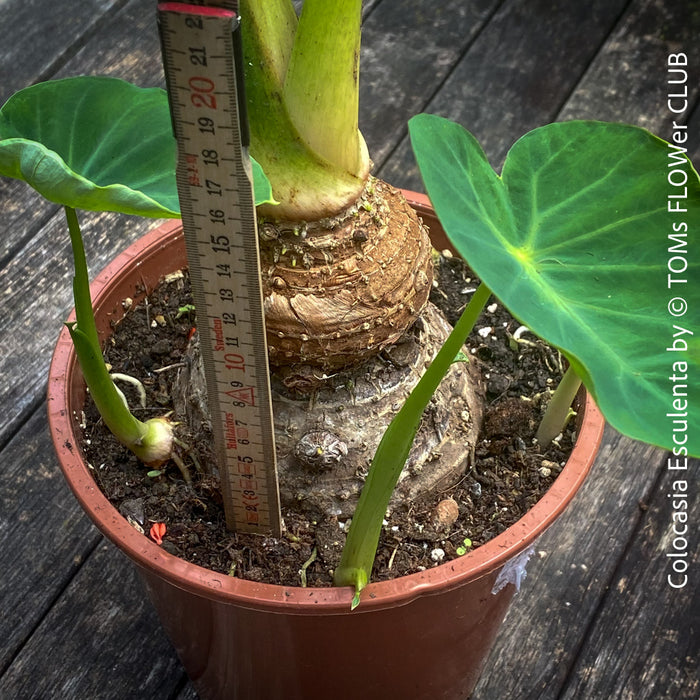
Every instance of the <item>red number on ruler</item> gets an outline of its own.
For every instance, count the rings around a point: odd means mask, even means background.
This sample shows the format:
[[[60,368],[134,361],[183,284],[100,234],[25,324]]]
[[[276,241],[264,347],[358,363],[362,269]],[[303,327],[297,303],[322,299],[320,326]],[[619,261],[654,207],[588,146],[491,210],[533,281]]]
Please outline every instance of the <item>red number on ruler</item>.
[[[189,81],[189,86],[192,91],[191,96],[191,101],[194,106],[199,107],[206,107],[212,109],[217,109],[216,97],[213,93],[215,89],[215,84],[211,79],[200,76],[193,76]]]
[[[245,372],[245,359],[242,355],[235,353],[228,353],[224,356],[224,360],[226,364],[226,368],[230,370],[240,370]]]

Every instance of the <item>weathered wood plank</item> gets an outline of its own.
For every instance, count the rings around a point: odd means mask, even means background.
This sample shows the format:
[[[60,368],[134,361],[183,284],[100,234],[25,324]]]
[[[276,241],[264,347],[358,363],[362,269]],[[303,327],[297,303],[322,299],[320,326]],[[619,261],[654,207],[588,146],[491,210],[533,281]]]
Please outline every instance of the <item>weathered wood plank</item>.
[[[27,700],[90,698],[96,700],[120,700],[125,698],[162,699],[174,696],[184,682],[184,674],[136,575],[135,570],[111,544],[104,542],[87,560],[59,600],[48,612],[37,629],[0,680],[0,697]]]
[[[671,659],[675,647],[662,637],[689,630],[683,617],[685,606],[668,605],[660,614],[652,576],[664,558],[650,549],[659,542],[650,537],[632,545],[619,573],[613,573],[625,540],[641,534],[648,517],[656,528],[668,522],[658,493],[635,531],[636,498],[650,494],[650,478],[645,469],[641,482],[624,470],[641,463],[660,470],[662,455],[650,452],[607,431],[608,445],[596,466],[590,491],[547,533],[537,548],[548,556],[531,561],[528,575],[475,699],[568,697],[626,697],[624,682],[611,686],[611,674],[625,675],[628,664],[638,669],[637,649],[651,654],[655,663]],[[188,684],[181,692],[182,675],[171,649],[158,635],[160,629],[149,607],[142,609],[143,602],[115,552],[105,554],[100,551],[90,558],[17,658],[0,686],[1,697],[129,697],[190,700],[196,696]],[[489,23],[471,46],[491,46],[490,51],[470,60],[478,85],[461,105],[456,82],[473,80],[468,71],[452,75],[437,98],[461,111],[463,123],[471,127],[469,110],[477,106],[483,130],[496,134],[489,148],[497,152],[500,137],[506,148],[522,132],[514,133],[516,121],[563,105],[569,89],[549,83],[545,58],[529,59],[521,45],[526,43],[539,57],[538,42],[549,44],[553,57],[564,56],[568,33],[550,33],[548,22],[562,22],[563,6],[536,14],[544,3],[504,3],[495,20],[507,24],[510,33]],[[22,405],[14,427],[24,421],[40,399],[44,381],[28,365],[30,360],[44,367],[60,321],[56,309],[69,307],[67,250],[61,221],[50,207],[28,215],[12,199],[12,216],[22,230],[13,250],[19,260],[10,269],[13,286],[0,285],[4,314],[14,310],[16,296],[9,303],[10,291],[32,296],[37,289],[39,299],[23,305],[4,327],[0,315],[0,336],[17,333],[17,339],[0,345],[0,402],[6,407],[8,396]],[[665,109],[665,99],[658,105],[648,96],[653,80],[644,73],[654,69],[647,60],[646,44],[663,35],[671,42],[678,36],[666,19],[660,28],[638,17],[639,7],[660,12],[661,2],[635,2],[603,49],[621,66],[634,57],[627,85],[593,61],[561,114],[580,116],[603,100],[627,100],[629,88],[645,74],[644,86],[629,101],[625,115],[636,107],[644,116]],[[66,65],[64,73],[111,71],[145,85],[157,84],[161,77],[151,0],[133,0],[87,43],[80,56]],[[0,567],[12,557],[33,556],[22,544],[28,537],[36,540],[49,510],[40,500],[53,497],[51,480],[38,486],[28,483],[22,489],[0,487],[0,531],[12,550],[0,559]],[[421,89],[413,89],[408,71],[397,95],[388,94],[383,85],[385,67],[377,61],[375,67],[363,65],[363,77],[377,81],[362,120],[385,98],[389,107],[372,119],[372,124],[395,118],[391,111],[404,110],[400,123],[414,111],[414,100],[430,98],[433,86],[422,77]],[[48,610],[49,592],[58,588],[45,574],[54,575],[54,564],[38,571],[33,566],[59,554],[48,552],[47,559],[21,560],[17,571],[26,571],[39,589],[3,595],[3,610],[25,606],[32,594]],[[112,218],[96,218],[87,235],[93,271],[137,233],[118,231],[115,241],[107,241],[103,230]],[[366,132],[375,154],[389,154],[396,141],[396,129],[374,135],[370,126]],[[364,52],[383,38],[380,30],[372,37],[372,17],[384,8],[401,4],[384,0],[367,12]],[[65,553],[58,575],[70,578],[76,565],[61,533],[47,544]],[[11,443],[14,464],[41,465],[29,440],[26,445]],[[26,391],[10,395],[3,379],[21,366],[18,382],[27,383]],[[47,656],[78,660],[80,667],[75,672],[50,658],[47,683],[40,679]],[[408,3],[428,28],[435,3]],[[514,61],[524,61],[515,80],[499,86],[498,79]],[[391,55],[389,37],[382,47],[390,67],[420,53]],[[34,522],[29,528],[17,503],[26,497],[24,490],[31,494],[33,506],[24,508]],[[586,29],[591,25],[578,21],[575,27],[594,53],[597,45]],[[622,649],[609,638],[617,619],[628,649]],[[100,596],[99,610],[113,617],[103,624],[89,614]],[[638,647],[634,634],[658,634],[663,638]],[[566,681],[576,650],[584,642],[582,661]],[[700,113],[691,118],[691,133],[700,134]],[[552,71],[567,73],[570,69],[562,57]],[[46,258],[33,278],[27,265]],[[0,221],[6,222],[2,212],[5,183],[0,183]],[[632,620],[633,612],[651,617],[649,624]],[[637,570],[634,557],[641,557],[649,572]],[[676,665],[662,678],[671,682],[680,665]],[[513,122],[501,119],[502,109],[511,109]],[[19,353],[29,357],[14,363],[5,357]],[[399,174],[405,169],[399,153],[394,161]],[[36,429],[33,415],[21,435]],[[611,591],[601,609],[599,601],[612,581]],[[58,259],[53,248],[52,240],[62,240]],[[14,656],[22,640],[16,640],[8,658]],[[677,50],[696,51],[695,47],[678,44]],[[427,37],[433,51],[441,40]],[[78,618],[78,630],[70,634],[74,618]],[[690,8],[689,1],[668,8]],[[498,41],[485,42],[490,30]],[[112,661],[118,666],[112,684]],[[539,27],[526,12],[535,12]],[[600,15],[589,21],[600,27]],[[56,298],[58,288],[65,291],[64,298]],[[604,657],[601,666],[593,667],[599,656]],[[418,4],[428,9],[421,18]],[[566,5],[572,18],[577,10]],[[484,5],[462,3],[472,9]],[[624,591],[614,588],[624,580]],[[44,236],[36,245],[31,237]],[[77,537],[78,527],[66,538]],[[590,525],[583,517],[593,513]],[[665,90],[664,74],[658,84]],[[518,113],[524,99],[525,114]],[[594,14],[606,7],[595,5]],[[38,617],[25,628],[31,630]],[[665,54],[660,68],[665,72]],[[53,515],[64,513],[58,506]],[[44,328],[53,321],[56,328]]]
[[[0,484],[0,561],[2,600],[2,614],[0,618],[0,670],[5,668],[39,623],[47,610],[78,570],[82,562],[99,541],[99,535],[90,524],[70,492],[58,468],[46,426],[45,409],[42,405],[31,417],[2,453],[2,478]]]
[[[688,58],[690,75],[687,84],[689,105],[697,104],[700,93],[700,83],[697,72],[700,61],[700,14],[694,1],[685,0],[669,3],[662,0],[646,0],[631,4],[614,32],[601,49],[559,115],[560,120],[578,118],[628,122],[644,127],[669,140],[674,115],[666,108],[669,91],[667,64],[669,54],[684,52]],[[690,114],[689,110],[680,118],[684,123]]]
[[[363,26],[360,72],[360,128],[367,142],[370,154],[377,166],[381,165],[406,131],[407,120],[421,109],[429,97],[437,91],[442,82],[498,6],[498,0],[481,0],[466,3],[461,0],[452,0],[426,5],[425,0],[384,0],[369,16]]]
[[[87,0],[77,3],[46,2],[42,0],[0,0],[0,9],[3,18],[0,24],[0,104],[4,103],[9,96],[17,90],[38,80],[51,73],[92,34],[106,15],[123,4],[123,0]]]
[[[638,527],[636,536],[610,586],[593,628],[577,658],[575,666],[561,699],[607,698],[696,700],[700,695],[700,676],[698,672],[700,645],[698,626],[700,619],[700,588],[696,582],[700,550],[695,534],[700,517],[700,494],[697,477],[700,460],[690,460],[686,472],[665,470]],[[674,573],[673,562],[680,563],[679,573]],[[684,565],[687,565],[687,579],[683,578]]]
[[[198,696],[192,684],[188,682],[183,690],[177,695],[177,700],[197,700]]]
[[[0,294],[4,294],[6,290],[4,269],[12,257],[16,255],[21,255],[21,249],[51,217],[58,210],[58,206],[48,202],[30,188],[22,183],[6,178],[0,178],[0,222],[2,226],[2,235],[0,239],[0,280]]]
[[[535,553],[528,567],[528,575],[506,619],[489,662],[472,700],[493,700],[512,697],[521,700],[552,700],[558,698],[577,653],[622,556],[641,519],[639,504],[648,497],[665,462],[663,451],[641,446],[607,428],[604,443],[590,475],[569,508],[535,546]],[[582,694],[581,698],[608,697]]]
[[[546,0],[521,0],[503,4],[451,73],[437,95],[418,110],[437,114],[460,122],[476,136],[492,163],[499,165],[513,142],[532,128],[554,120],[567,94],[572,91],[612,27],[626,0],[598,0],[585,4]],[[406,137],[389,162],[380,171],[381,177],[397,185],[423,192],[423,187]]]

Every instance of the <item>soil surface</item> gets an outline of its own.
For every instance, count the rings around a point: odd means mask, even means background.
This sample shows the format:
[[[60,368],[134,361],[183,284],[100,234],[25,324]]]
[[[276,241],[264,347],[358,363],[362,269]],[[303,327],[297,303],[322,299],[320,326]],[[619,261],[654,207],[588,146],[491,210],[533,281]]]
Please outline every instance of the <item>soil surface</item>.
[[[399,506],[387,516],[372,576],[373,581],[397,577],[438,565],[482,545],[509,527],[537,502],[561,471],[576,438],[572,420],[560,439],[544,450],[532,440],[550,387],[557,386],[564,363],[558,352],[538,341],[494,299],[480,319],[467,344],[469,361],[479,364],[488,393],[483,432],[470,465],[458,484],[429,498]],[[227,532],[216,476],[199,473],[191,456],[183,448],[181,457],[193,480],[189,486],[175,464],[151,473],[110,436],[89,398],[85,408],[85,453],[103,493],[135,527],[157,541],[165,524],[161,547],[188,561],[241,578],[287,585],[329,586],[340,556],[349,522],[332,517],[310,521],[302,513],[283,508],[285,531],[280,539]],[[146,408],[138,408],[138,398],[131,384],[118,382],[135,414],[143,420],[172,410],[171,389],[195,321],[188,277],[185,273],[169,277],[138,306],[125,299],[126,312],[104,352],[113,371],[139,378],[147,391]],[[442,255],[436,259],[436,282],[430,298],[454,324],[478,282],[460,259]],[[184,433],[180,438],[197,451],[197,437]]]

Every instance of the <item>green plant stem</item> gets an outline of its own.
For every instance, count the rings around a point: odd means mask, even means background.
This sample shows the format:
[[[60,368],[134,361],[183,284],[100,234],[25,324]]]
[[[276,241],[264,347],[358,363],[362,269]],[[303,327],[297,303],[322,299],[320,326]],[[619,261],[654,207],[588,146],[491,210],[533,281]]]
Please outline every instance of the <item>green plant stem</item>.
[[[76,211],[66,205],[65,210],[73,252],[74,268],[73,290],[77,321],[67,325],[73,341],[84,378],[97,408],[106,425],[119,441],[130,449],[145,463],[154,465],[166,461],[170,454],[172,443],[172,432],[166,419],[156,418],[143,423],[134,417],[129,411],[109,374],[102,355],[90,296],[89,279],[83,243]]]
[[[100,345],[89,291],[89,278],[84,247],[77,214],[74,208],[68,206],[64,206],[71,241],[74,263],[73,293],[77,323],[77,327],[86,337],[93,347],[99,349]]]
[[[388,427],[376,451],[350,527],[340,563],[334,574],[334,583],[338,586],[354,585],[355,591],[352,607],[358,606],[360,592],[368,582],[375,556],[383,521],[390,498],[406,461],[422,418],[423,411],[472,330],[490,296],[490,290],[482,283],[475,292],[459,320],[436,356]]]
[[[581,379],[570,364],[553,394],[536,434],[536,438],[541,446],[545,447],[551,443],[554,438],[562,432],[565,426],[573,400],[577,393],[582,383]]]
[[[284,87],[284,96],[290,118],[307,144],[324,159],[351,173],[363,172],[366,149],[358,128],[360,35],[362,0],[305,0],[295,37]]]
[[[140,442],[146,432],[145,425],[131,414],[124,404],[104,363],[98,337],[89,290],[89,279],[83,243],[76,212],[70,207],[65,207],[73,253],[74,265],[73,293],[77,320],[75,324],[70,324],[69,328],[76,350],[83,375],[100,414],[108,427],[123,443],[128,445]]]
[[[366,185],[370,162],[365,143],[357,128],[358,91],[355,47],[359,46],[360,28],[359,0],[314,1],[304,6],[302,20],[298,21],[290,0],[240,0],[246,91],[251,133],[250,151],[269,179],[277,205],[259,208],[259,213],[272,218],[311,221],[335,215],[356,202]],[[299,27],[301,38],[295,36]]]

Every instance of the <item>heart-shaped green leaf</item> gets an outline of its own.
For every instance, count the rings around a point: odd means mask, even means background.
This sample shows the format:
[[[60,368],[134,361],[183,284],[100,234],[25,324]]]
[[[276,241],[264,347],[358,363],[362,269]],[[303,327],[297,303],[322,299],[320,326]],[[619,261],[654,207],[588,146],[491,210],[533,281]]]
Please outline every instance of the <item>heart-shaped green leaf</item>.
[[[560,348],[584,381],[612,426],[635,439],[700,456],[700,336],[700,263],[698,257],[700,222],[700,180],[683,150],[637,127],[597,122],[567,122],[548,125],[530,132],[511,147],[500,178],[492,169],[476,139],[459,125],[433,115],[418,115],[409,124],[412,144],[428,193],[443,226],[459,253],[513,314],[543,339]]]
[[[79,77],[41,83],[17,92],[0,110],[0,174],[24,180],[50,201],[76,208],[96,211],[107,210],[154,217],[176,217],[180,215],[175,180],[176,145],[173,137],[166,92],[156,88],[144,89],[114,78],[102,77]]]
[[[176,144],[173,136],[167,94],[159,88],[140,88],[117,78],[81,76],[37,84],[15,93],[0,110],[0,175],[24,180],[48,200],[77,209],[100,211],[106,210],[151,217],[179,217],[179,203],[175,176],[176,160]],[[253,162],[254,183],[257,203],[273,201],[269,184],[258,164]]]

